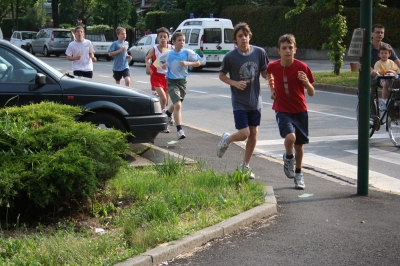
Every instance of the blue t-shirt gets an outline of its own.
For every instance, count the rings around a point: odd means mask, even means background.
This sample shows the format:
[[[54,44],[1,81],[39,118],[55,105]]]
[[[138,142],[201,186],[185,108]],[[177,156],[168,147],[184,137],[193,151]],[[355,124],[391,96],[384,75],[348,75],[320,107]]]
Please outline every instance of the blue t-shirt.
[[[244,90],[240,90],[232,86],[231,87],[231,96],[232,106],[234,111],[241,110],[246,110],[248,111],[261,109],[262,105],[262,102],[259,76],[260,78],[260,72],[266,70],[269,61],[265,50],[256,46],[251,46],[251,51],[247,54],[242,54],[237,48],[227,53],[223,60],[220,71],[226,74],[229,73],[229,78],[236,81],[242,81],[244,80],[248,82],[247,86]]]
[[[181,51],[177,52],[174,50],[170,50],[164,53],[160,58],[160,62],[164,64],[165,63],[169,64],[168,65],[168,71],[166,75],[166,78],[171,79],[185,79],[188,75],[188,67],[186,66],[184,67],[180,65],[180,62],[183,61],[195,62],[199,60],[200,56],[190,49],[182,49]]]
[[[112,57],[114,57],[113,64],[113,71],[122,71],[129,67],[129,62],[127,57],[128,47],[129,49],[129,44],[127,41],[121,42],[119,40],[115,40],[111,45],[108,51],[109,52],[114,52],[120,49],[123,45],[127,48],[125,52],[122,52],[117,54]]]

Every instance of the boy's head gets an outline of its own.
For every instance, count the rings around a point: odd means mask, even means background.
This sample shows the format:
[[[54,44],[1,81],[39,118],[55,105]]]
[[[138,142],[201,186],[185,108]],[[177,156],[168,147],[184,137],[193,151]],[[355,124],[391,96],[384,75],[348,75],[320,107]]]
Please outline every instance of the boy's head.
[[[383,44],[379,47],[378,54],[381,60],[386,61],[390,57],[392,53],[392,49],[389,45],[385,44]]]
[[[162,27],[158,29],[157,30],[157,37],[160,43],[163,41],[168,41],[169,37],[169,32],[167,28],[163,27]]]
[[[281,59],[293,59],[296,52],[296,43],[294,35],[290,34],[285,34],[281,36],[280,37],[278,41],[278,52],[281,56]]]
[[[250,40],[252,36],[252,33],[250,29],[250,28],[247,23],[241,22],[237,24],[236,24],[233,31],[233,40],[237,45],[237,33],[238,35],[239,31],[243,31],[242,32],[245,36],[249,36]]]
[[[126,39],[126,29],[122,27],[117,27],[116,32],[118,39],[119,40],[121,41]]]
[[[74,30],[74,39],[79,42],[82,42],[84,39],[84,28],[81,26],[77,26]]]
[[[175,48],[175,50],[179,50],[183,48],[185,43],[185,34],[181,32],[175,32],[172,37],[172,43],[174,44]]]
[[[74,30],[75,33],[79,30],[83,32],[84,34],[84,28],[81,26],[77,26]]]

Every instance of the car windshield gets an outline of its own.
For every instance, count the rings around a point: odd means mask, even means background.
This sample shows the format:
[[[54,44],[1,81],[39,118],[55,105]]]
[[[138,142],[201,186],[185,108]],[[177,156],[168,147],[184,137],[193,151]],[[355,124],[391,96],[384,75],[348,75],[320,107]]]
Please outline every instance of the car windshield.
[[[72,33],[68,31],[55,31],[54,34],[54,38],[72,38]]]
[[[33,39],[33,37],[37,34],[34,32],[31,33],[25,32],[22,33],[22,38],[23,40],[28,39]]]

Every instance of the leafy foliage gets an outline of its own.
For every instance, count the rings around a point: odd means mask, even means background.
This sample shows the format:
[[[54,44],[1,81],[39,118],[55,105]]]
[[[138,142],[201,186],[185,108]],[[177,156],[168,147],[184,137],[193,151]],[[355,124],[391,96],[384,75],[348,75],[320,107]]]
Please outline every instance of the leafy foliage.
[[[53,206],[57,209],[79,205],[82,200],[93,195],[97,191],[104,181],[114,176],[120,167],[126,163],[121,157],[127,149],[125,133],[115,130],[101,130],[91,124],[77,122],[72,118],[80,112],[80,108],[47,102],[25,106],[0,109],[0,149],[1,153],[0,168],[0,209],[9,203],[13,212],[21,212],[45,209]]]

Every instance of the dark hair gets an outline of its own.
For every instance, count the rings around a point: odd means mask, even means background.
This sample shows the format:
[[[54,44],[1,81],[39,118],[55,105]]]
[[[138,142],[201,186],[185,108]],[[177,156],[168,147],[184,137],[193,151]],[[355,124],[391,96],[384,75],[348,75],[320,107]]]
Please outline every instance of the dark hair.
[[[385,44],[383,44],[379,47],[378,52],[383,51],[389,51],[387,52],[392,53],[392,49],[389,45]]]
[[[176,40],[177,38],[181,36],[185,36],[185,34],[181,32],[175,32],[172,37],[172,40]]]
[[[379,24],[374,24],[372,27],[372,31],[373,33],[376,28],[380,28],[385,29],[385,27],[383,25]]]
[[[280,37],[278,41],[278,48],[280,48],[280,44],[285,42],[290,43],[294,45],[294,47],[296,47],[296,43],[295,38],[293,34],[285,34],[281,36]]]
[[[157,38],[160,32],[161,33],[167,33],[165,34],[169,35],[169,30],[167,28],[163,27],[162,27],[158,29],[157,30]]]
[[[242,32],[246,35],[250,36],[250,38],[252,37],[252,33],[248,24],[244,22],[239,22],[239,23],[235,25],[233,32],[233,41],[236,42],[236,36],[239,31],[242,30]]]

